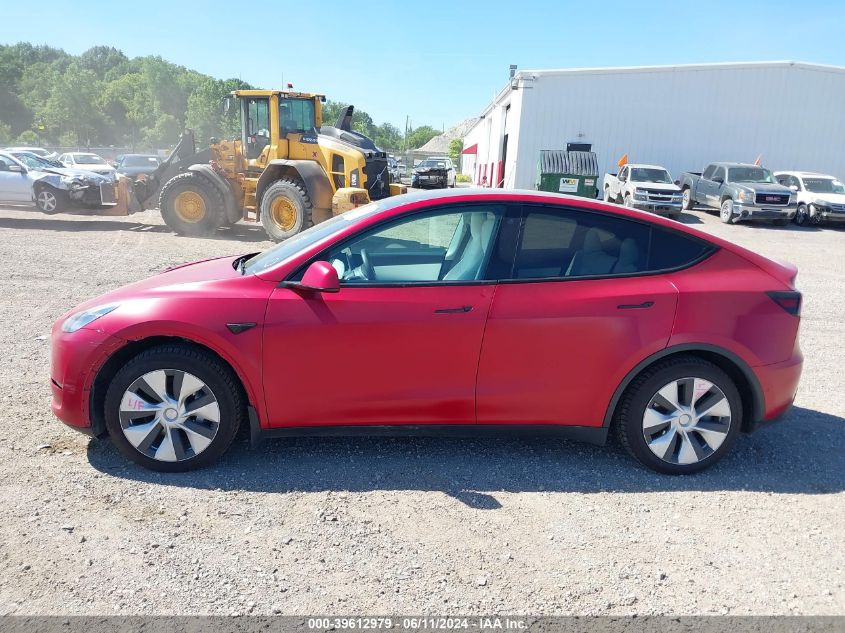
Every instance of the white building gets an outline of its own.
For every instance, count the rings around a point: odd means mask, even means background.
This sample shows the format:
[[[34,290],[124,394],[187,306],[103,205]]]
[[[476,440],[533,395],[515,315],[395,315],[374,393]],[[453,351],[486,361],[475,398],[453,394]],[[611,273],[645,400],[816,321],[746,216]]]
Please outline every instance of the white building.
[[[762,154],[762,165],[779,170],[807,170],[829,173],[845,180],[845,117],[841,114],[845,98],[845,68],[794,62],[760,62],[621,68],[521,71],[501,90],[464,139],[463,172],[479,185],[534,189],[540,149],[566,149],[567,143],[590,143],[598,156],[599,174],[617,171],[616,163],[624,153],[633,162],[665,165],[676,179],[684,171],[700,171],[711,161],[753,161]]]

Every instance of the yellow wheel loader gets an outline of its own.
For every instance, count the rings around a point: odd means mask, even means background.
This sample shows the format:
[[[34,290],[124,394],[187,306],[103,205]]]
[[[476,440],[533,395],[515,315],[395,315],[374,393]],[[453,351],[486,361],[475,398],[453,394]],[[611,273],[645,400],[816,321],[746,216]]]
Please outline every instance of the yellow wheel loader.
[[[335,126],[322,126],[323,95],[285,91],[239,90],[226,97],[226,109],[237,103],[240,112],[241,134],[237,140],[211,140],[208,149],[197,152],[193,132],[187,129],[169,156],[150,178],[134,182],[135,195],[145,208],[153,208],[157,202],[165,223],[177,233],[189,235],[207,235],[219,228],[242,220],[262,223],[271,240],[281,241],[335,214],[366,203],[407,191],[403,186],[390,183],[387,156],[367,137],[351,130],[352,106],[342,113]]]

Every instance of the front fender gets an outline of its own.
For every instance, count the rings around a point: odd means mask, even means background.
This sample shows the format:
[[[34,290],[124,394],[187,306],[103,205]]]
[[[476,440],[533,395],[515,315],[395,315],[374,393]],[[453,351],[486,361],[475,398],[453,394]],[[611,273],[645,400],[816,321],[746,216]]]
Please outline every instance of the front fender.
[[[264,414],[264,400],[261,389],[261,349],[263,328],[260,322],[257,326],[238,334],[233,334],[224,327],[222,332],[176,321],[155,320],[131,325],[112,333],[112,336],[130,343],[150,338],[174,338],[206,347],[218,355],[231,366],[243,385],[250,403]]]
[[[188,167],[188,171],[199,173],[213,184],[218,191],[222,194],[226,207],[224,210],[227,218],[232,222],[236,222],[242,218],[242,213],[237,204],[229,182],[221,176],[208,164],[197,164]]]

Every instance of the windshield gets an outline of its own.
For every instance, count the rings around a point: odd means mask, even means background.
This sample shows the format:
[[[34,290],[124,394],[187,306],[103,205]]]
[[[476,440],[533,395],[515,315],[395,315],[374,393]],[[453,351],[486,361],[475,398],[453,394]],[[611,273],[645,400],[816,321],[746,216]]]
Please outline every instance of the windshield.
[[[38,170],[56,166],[53,162],[39,157],[31,153],[13,153],[12,155],[25,165],[29,169]]]
[[[760,167],[752,167],[733,167],[728,169],[728,182],[771,183],[777,182],[770,170]]]
[[[431,160],[423,160],[419,165],[420,168],[445,168],[446,166],[445,161]]]
[[[804,178],[803,180],[806,190],[815,193],[824,193],[845,194],[845,184],[837,180],[826,178]]]
[[[650,182],[667,184],[671,184],[672,180],[670,174],[665,169],[653,168],[631,168],[631,181],[636,182]]]
[[[159,161],[158,157],[152,156],[125,156],[121,162],[121,165],[125,167],[157,167],[160,161]]]
[[[76,164],[94,164],[98,165],[103,164],[107,164],[105,160],[97,155],[91,154],[77,154],[73,155],[73,159]]]
[[[379,211],[383,207],[378,203],[370,203],[368,204],[336,216],[326,221],[313,226],[306,230],[257,255],[246,262],[244,269],[245,273],[256,274],[271,268],[326,238],[348,227],[350,223]]]
[[[314,103],[311,99],[291,98],[283,97],[279,99],[280,121],[280,125],[283,131],[288,132],[307,132],[313,130],[316,125],[316,120]]]

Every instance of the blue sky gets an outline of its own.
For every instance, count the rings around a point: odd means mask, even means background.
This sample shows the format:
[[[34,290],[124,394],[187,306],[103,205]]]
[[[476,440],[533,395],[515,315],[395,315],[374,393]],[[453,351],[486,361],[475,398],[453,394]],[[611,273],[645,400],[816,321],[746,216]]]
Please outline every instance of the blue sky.
[[[330,98],[350,102],[370,113],[377,122],[390,121],[402,129],[407,114],[415,125],[449,126],[463,118],[477,114],[506,83],[509,63],[525,69],[739,61],[795,60],[845,66],[845,3],[836,1],[686,2],[637,1],[619,2],[501,0],[440,2],[433,0],[406,0],[234,2],[164,2],[159,0],[60,2],[4,2],[0,24],[0,43],[23,41],[49,44],[77,54],[94,45],[113,45],[131,56],[152,54],[217,77],[239,77],[259,87],[276,88],[291,81],[297,90],[325,92]]]

